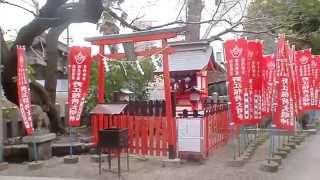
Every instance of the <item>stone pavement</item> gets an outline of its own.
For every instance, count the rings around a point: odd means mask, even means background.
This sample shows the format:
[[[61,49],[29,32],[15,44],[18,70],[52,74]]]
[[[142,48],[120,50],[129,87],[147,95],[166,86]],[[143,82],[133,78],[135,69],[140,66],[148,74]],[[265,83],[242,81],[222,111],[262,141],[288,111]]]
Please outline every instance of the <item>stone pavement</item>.
[[[79,180],[81,179],[77,179],[61,178],[57,178],[41,177],[29,177],[13,176],[0,176],[0,180]]]
[[[190,162],[175,166],[162,167],[162,162],[155,159],[142,160],[131,157],[130,164],[130,172],[126,172],[126,157],[121,160],[123,170],[122,179],[131,180],[175,180],[179,179],[184,180],[307,180],[320,179],[319,166],[320,168],[320,133],[309,137],[295,150],[293,150],[283,162],[277,173],[270,173],[264,172],[259,169],[261,163],[265,161],[269,145],[267,141],[258,148],[255,154],[250,161],[240,168],[235,168],[226,166],[226,161],[231,158],[232,152],[231,144],[213,151],[208,160],[202,163]],[[69,180],[71,179],[47,178],[34,178],[34,176],[41,177],[60,177],[93,180],[113,180],[118,178],[116,173],[106,171],[107,167],[107,162],[102,163],[103,170],[100,176],[98,172],[98,163],[92,162],[89,155],[82,155],[78,164],[70,165],[63,163],[63,158],[55,157],[45,162],[44,167],[38,170],[30,171],[25,163],[19,164],[10,164],[8,169],[0,172],[0,180]],[[7,177],[8,175],[17,176],[28,176],[31,178],[11,177]],[[116,159],[114,159],[112,164],[115,171],[116,169]]]
[[[297,148],[294,152],[290,154],[288,158],[284,163],[284,169],[278,172],[277,177],[279,177],[279,179],[302,180],[307,180],[320,179],[319,166],[320,168],[320,134],[316,134],[307,138],[306,142],[302,143],[300,147]]]

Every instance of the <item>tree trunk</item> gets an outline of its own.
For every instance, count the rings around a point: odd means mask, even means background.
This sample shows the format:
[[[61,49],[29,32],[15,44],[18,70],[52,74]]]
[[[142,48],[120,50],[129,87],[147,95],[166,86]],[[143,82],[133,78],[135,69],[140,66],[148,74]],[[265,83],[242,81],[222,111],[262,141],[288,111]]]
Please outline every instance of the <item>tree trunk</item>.
[[[100,17],[103,9],[102,0],[82,0],[77,3],[73,3],[70,5],[66,4],[67,0],[47,0],[45,5],[40,10],[39,16],[23,27],[21,28],[13,45],[8,53],[4,53],[3,63],[5,67],[2,78],[2,82],[6,98],[18,105],[16,78],[17,72],[16,45],[24,45],[27,49],[32,43],[34,38],[42,34],[46,29],[57,27],[68,22],[89,22],[96,23]],[[30,86],[32,97],[32,102],[41,106],[48,115],[50,119],[52,130],[55,132],[62,132],[65,130],[60,126],[55,105],[51,103],[50,97],[43,87],[35,82],[32,82]]]
[[[187,0],[187,22],[200,22],[201,20],[201,13],[204,6],[204,4],[203,0]],[[200,38],[200,24],[187,24],[186,27],[186,41],[198,41]]]
[[[57,76],[57,62],[59,57],[58,44],[58,40],[61,33],[66,29],[67,25],[67,23],[50,29],[46,37],[46,44],[47,60],[47,64],[45,80],[45,86],[44,86],[49,95],[51,104],[55,104],[56,100],[56,96]]]

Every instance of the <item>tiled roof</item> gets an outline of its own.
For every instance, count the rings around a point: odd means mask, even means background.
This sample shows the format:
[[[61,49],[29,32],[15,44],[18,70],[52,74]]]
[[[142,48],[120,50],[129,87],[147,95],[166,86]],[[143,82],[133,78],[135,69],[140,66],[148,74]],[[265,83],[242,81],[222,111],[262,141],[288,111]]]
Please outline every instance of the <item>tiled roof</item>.
[[[170,45],[175,48],[175,52],[173,54],[169,55],[169,68],[170,72],[178,71],[182,71],[201,70],[205,68],[206,68],[209,63],[213,63],[214,60],[213,55],[213,50],[209,43],[203,42],[201,42],[197,43],[186,43],[176,44]],[[163,71],[163,67],[161,67],[154,72],[159,73]]]

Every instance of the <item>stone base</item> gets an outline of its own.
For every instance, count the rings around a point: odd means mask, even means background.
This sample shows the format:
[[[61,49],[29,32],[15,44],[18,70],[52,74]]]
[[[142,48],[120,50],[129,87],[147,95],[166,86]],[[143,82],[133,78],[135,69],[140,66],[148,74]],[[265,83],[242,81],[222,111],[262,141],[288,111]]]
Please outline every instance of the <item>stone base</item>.
[[[291,148],[292,149],[296,149],[296,144],[294,143],[289,142],[289,143],[284,146],[286,146]]]
[[[294,136],[293,139],[296,140],[304,141],[305,139],[305,137],[297,135],[298,136]]]
[[[99,159],[99,155],[92,155],[91,157],[91,161],[94,162],[99,163],[100,157]],[[101,154],[101,162],[104,162],[108,160],[108,155],[104,154]]]
[[[229,160],[227,163],[228,166],[233,167],[240,167],[244,166],[245,162],[242,158],[238,158],[234,160]]]
[[[79,157],[74,155],[72,156],[68,155],[70,156],[65,156],[64,159],[64,163],[67,164],[75,164],[79,162]]]
[[[263,163],[260,168],[262,171],[271,172],[277,172],[279,168],[279,167],[278,163],[270,161],[269,162],[267,161]]]
[[[181,159],[189,161],[199,161],[199,162],[205,159],[203,154],[198,152],[192,152],[182,151],[178,153],[178,157]]]
[[[285,151],[276,151],[278,152],[274,152],[273,155],[275,156],[276,155],[281,156],[282,160],[283,159],[287,157],[287,152]]]
[[[244,151],[250,154],[253,154],[255,151],[256,150],[252,148],[248,148]]]
[[[44,163],[40,161],[31,161],[33,162],[29,162],[28,165],[28,169],[31,170],[37,170],[43,167]]]
[[[56,138],[56,134],[52,133],[48,133],[46,134],[37,135],[31,136],[27,136],[23,137],[23,142],[28,144],[28,149],[29,159],[30,161],[39,160],[47,160],[51,158],[52,156],[52,151],[51,142]],[[35,145],[36,147],[36,151],[34,149]],[[35,157],[35,152],[36,152],[36,156],[38,157]]]
[[[257,148],[257,144],[256,143],[252,143],[250,144],[249,144],[248,148],[256,149]]]
[[[245,156],[249,156],[250,157],[255,153],[245,152],[241,155]]]
[[[244,153],[241,157],[242,160],[243,158],[244,163],[248,162],[251,158],[251,155],[245,154]]]
[[[282,163],[282,157],[277,155],[272,156],[274,157],[268,158],[267,157],[267,162],[268,160],[274,162],[275,162],[279,165],[283,164]]]
[[[309,129],[304,131],[311,135],[313,135],[317,134],[317,129]]]
[[[288,141],[297,145],[300,145],[301,144],[301,140],[293,139],[291,139]]]
[[[9,165],[7,162],[0,162],[0,171],[7,169],[8,169]]]
[[[180,166],[182,161],[180,160],[182,159],[165,159],[161,161],[162,163],[162,167],[173,167]]]
[[[307,124],[306,127],[308,129],[316,129],[317,128],[317,124],[313,123],[314,124]]]
[[[288,153],[292,152],[291,151],[291,148],[286,146],[281,146],[283,147],[278,148],[278,151],[284,151]]]

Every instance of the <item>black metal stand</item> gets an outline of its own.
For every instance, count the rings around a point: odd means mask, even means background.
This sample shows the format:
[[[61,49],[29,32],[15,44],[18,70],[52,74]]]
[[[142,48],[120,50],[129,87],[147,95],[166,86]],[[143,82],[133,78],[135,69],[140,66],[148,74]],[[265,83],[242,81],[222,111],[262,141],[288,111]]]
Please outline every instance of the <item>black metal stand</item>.
[[[117,163],[118,167],[118,171],[117,171],[119,178],[121,175],[121,152],[122,148],[118,148],[116,153],[117,157],[118,165]],[[108,148],[108,169],[111,173],[111,169],[112,153],[112,149]],[[101,168],[102,160],[101,156],[102,152],[102,148],[99,148],[99,175],[101,175]],[[127,171],[129,171],[129,153],[128,146],[126,151],[127,157]]]
[[[129,172],[129,158],[128,137],[128,129],[114,128],[110,128],[108,129],[100,130],[99,135],[98,151],[99,157],[99,176],[101,173],[101,164],[102,158],[101,160],[101,155],[104,149],[106,149],[108,154],[108,168],[110,172],[111,170],[112,151],[115,150],[117,158],[118,158],[118,177],[122,176],[121,175],[121,150],[126,148],[127,158],[127,169]]]

